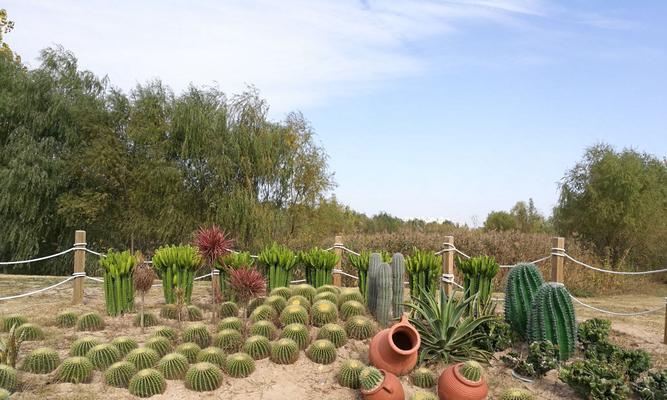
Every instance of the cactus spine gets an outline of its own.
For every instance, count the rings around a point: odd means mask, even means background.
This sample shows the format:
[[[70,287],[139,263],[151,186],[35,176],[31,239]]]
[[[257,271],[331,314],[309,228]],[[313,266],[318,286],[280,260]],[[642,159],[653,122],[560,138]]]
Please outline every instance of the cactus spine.
[[[354,339],[360,340],[364,340],[370,338],[375,332],[375,328],[372,321],[366,317],[360,315],[352,317],[346,322],[345,327],[348,337]]]
[[[249,376],[255,369],[255,365],[254,360],[251,356],[243,352],[239,352],[228,356],[225,363],[225,371],[232,377],[237,378],[241,378]]]
[[[84,357],[90,349],[100,344],[100,341],[96,338],[91,336],[87,336],[77,340],[72,343],[69,354],[71,356],[77,356]]]
[[[336,348],[343,346],[348,340],[347,335],[345,331],[341,326],[336,324],[331,323],[323,326],[319,331],[317,335],[317,339],[325,339],[329,340],[333,343]]]
[[[307,324],[309,319],[308,311],[302,306],[298,305],[290,305],[284,308],[280,316],[280,323],[284,326],[288,325],[292,323],[296,323]]]
[[[231,329],[235,330],[239,332],[244,332],[244,321],[237,317],[226,317],[219,322],[217,327],[218,331],[226,329]]]
[[[8,365],[4,364],[0,364],[0,387],[8,391],[12,392],[16,389],[18,380],[17,377],[17,373],[15,369]]]
[[[366,367],[358,360],[351,359],[343,362],[339,371],[338,376],[338,381],[342,386],[354,389],[358,389],[360,387],[359,378],[360,372]]]
[[[108,367],[114,363],[120,360],[121,356],[120,351],[114,346],[110,344],[100,344],[92,348],[87,352],[86,356],[91,362],[96,369],[104,371]]]
[[[314,299],[313,297],[313,302],[316,302],[320,300],[327,300],[335,304],[339,303],[338,302],[338,296],[335,294],[331,292],[325,291],[326,292],[321,292],[315,295]]]
[[[259,321],[250,326],[250,335],[261,335],[266,337],[271,340],[275,336],[277,329],[275,325],[270,321]]]
[[[143,369],[136,373],[129,381],[128,388],[131,395],[144,398],[163,393],[166,389],[166,383],[165,379],[160,372],[152,368]]]
[[[336,357],[336,348],[332,342],[326,339],[318,339],[313,342],[309,347],[306,352],[307,357],[318,364],[330,364],[335,361]]]
[[[126,360],[134,364],[137,369],[140,370],[154,367],[160,359],[159,355],[153,350],[149,348],[138,348],[133,350],[126,356]]]
[[[137,341],[132,338],[125,336],[119,336],[121,337],[114,338],[111,343],[113,345],[118,349],[122,357],[126,356],[129,352],[139,347],[138,346]]]
[[[184,355],[187,359],[189,363],[195,363],[198,354],[201,350],[201,347],[195,343],[189,342],[191,343],[184,343],[178,346],[175,350],[178,353]]]
[[[253,359],[257,360],[267,358],[270,354],[270,343],[269,339],[264,336],[260,335],[249,336],[244,345],[244,351],[250,355]]]
[[[103,320],[101,316],[96,313],[93,312],[82,315],[77,322],[77,329],[80,331],[95,331],[103,329],[105,325]]]
[[[214,347],[210,347],[201,350],[197,356],[197,362],[205,362],[213,364],[221,368],[224,366],[226,356],[224,352],[220,348]]]
[[[160,358],[172,351],[172,345],[169,339],[160,336],[156,336],[147,340],[144,345],[147,348],[153,349],[157,353]]]
[[[203,313],[200,308],[197,307],[193,305],[188,305],[186,308],[188,320],[191,321],[201,321],[203,318]]]
[[[214,339],[215,346],[220,348],[227,352],[234,352],[238,351],[243,344],[243,337],[240,332],[233,329],[224,329],[217,333]]]
[[[319,327],[329,323],[336,322],[338,315],[338,311],[336,305],[332,302],[325,300],[320,300],[313,304],[312,311],[312,319],[313,325]]]
[[[292,295],[292,289],[291,289],[287,287],[275,287],[269,294],[269,296],[277,295],[282,297],[286,300],[288,300]]]
[[[137,371],[135,366],[131,363],[126,361],[120,361],[111,365],[104,373],[104,377],[106,384],[114,387],[123,388],[127,387],[131,378],[131,377],[135,375]]]
[[[343,320],[346,320],[353,316],[359,315],[363,315],[365,312],[365,308],[362,302],[351,300],[343,303],[340,307],[340,315]]]
[[[538,289],[544,282],[541,274],[538,268],[533,264],[519,264],[510,270],[507,281],[505,301],[505,319],[517,333],[526,338],[527,333],[528,317],[530,313],[533,298]]]
[[[559,348],[559,360],[564,361],[571,357],[575,349],[577,333],[577,328],[574,310],[570,296],[563,284],[551,282],[542,285],[535,293],[528,322],[528,337],[531,342],[548,340]]]
[[[295,341],[291,339],[284,338],[276,341],[272,343],[271,348],[271,353],[270,358],[274,363],[281,364],[293,364],[298,359],[299,355],[299,347]]]
[[[404,308],[403,304],[404,300],[404,287],[405,265],[405,261],[403,255],[400,253],[395,253],[392,257],[391,263],[392,279],[392,311],[394,318],[399,318],[403,314]]]
[[[35,324],[31,323],[25,323],[16,328],[16,336],[20,338],[23,341],[29,341],[44,340],[44,333],[41,327]]]
[[[370,366],[364,368],[360,373],[359,378],[360,384],[362,391],[371,391],[375,389],[381,385],[384,380],[384,376],[381,371],[374,367]]]
[[[23,370],[37,374],[44,374],[49,373],[56,369],[60,361],[58,354],[55,350],[47,347],[44,347],[33,350],[26,358],[23,364]]]
[[[21,325],[27,323],[27,319],[20,315],[16,314],[12,314],[3,318],[2,323],[2,328],[4,332],[9,332],[15,325],[15,329]]]
[[[294,296],[298,296],[297,295],[305,297],[308,301],[312,302],[313,298],[317,294],[316,289],[312,286],[308,284],[304,283],[305,284],[300,284],[295,286],[292,288],[292,292]]]
[[[56,317],[56,323],[58,327],[63,328],[69,328],[75,326],[78,316],[73,312],[67,311],[59,313]]]
[[[287,306],[294,305],[299,305],[303,307],[309,312],[310,312],[311,307],[311,303],[306,297],[299,295],[295,295],[290,297],[287,301]]]
[[[80,357],[72,357],[65,359],[58,369],[58,380],[62,382],[75,383],[84,383],[89,381],[92,375],[93,365],[86,357]]]
[[[172,342],[176,341],[178,337],[176,332],[173,328],[166,326],[162,326],[157,328],[153,334],[153,337],[162,337],[167,339]]]
[[[414,385],[423,388],[430,388],[436,385],[436,376],[433,371],[425,367],[421,367],[414,370],[411,375],[411,379]]]
[[[465,362],[459,367],[459,371],[463,377],[472,382],[479,382],[482,377],[482,367],[478,362],[470,360]]]
[[[166,355],[159,361],[158,366],[158,370],[162,373],[165,378],[169,380],[180,379],[184,376],[188,368],[188,359],[183,354],[177,353],[171,353]]]
[[[389,326],[392,316],[392,299],[393,295],[392,272],[390,265],[386,263],[382,263],[376,272],[375,279],[371,278],[371,283],[375,289],[376,298],[375,311],[374,315],[381,326],[385,327]]]
[[[220,387],[222,383],[222,373],[220,369],[213,364],[206,362],[199,362],[199,363],[192,365],[187,372],[185,378],[186,385],[189,389],[201,392],[214,390]]]
[[[310,336],[308,328],[304,324],[296,323],[287,325],[282,331],[281,334],[281,338],[285,338],[293,340],[297,344],[299,349],[305,349],[308,345],[310,341]]]
[[[372,253],[369,257],[369,262],[367,280],[366,296],[368,308],[371,314],[375,315],[375,311],[377,302],[377,291],[375,285],[376,280],[377,282],[377,277],[382,261],[382,256],[378,253]]]
[[[219,313],[221,318],[232,317],[237,317],[239,313],[239,310],[237,305],[233,302],[227,301],[229,302],[223,302],[220,306]]]
[[[195,324],[188,327],[183,333],[182,337],[184,342],[191,342],[196,343],[199,347],[203,348],[209,346],[211,341],[211,336],[206,325],[202,324]]]

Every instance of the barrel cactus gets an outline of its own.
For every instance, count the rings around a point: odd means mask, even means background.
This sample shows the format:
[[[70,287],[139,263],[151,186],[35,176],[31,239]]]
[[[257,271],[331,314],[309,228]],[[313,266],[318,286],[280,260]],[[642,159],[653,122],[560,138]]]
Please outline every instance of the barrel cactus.
[[[330,323],[331,324],[326,324],[319,330],[317,335],[317,339],[326,339],[332,342],[337,348],[343,346],[347,341],[347,335],[343,327],[336,324]]]
[[[155,350],[149,348],[141,347],[143,348],[138,348],[131,351],[126,355],[126,360],[132,363],[139,370],[155,367],[160,358],[158,354]]]
[[[255,369],[255,363],[253,358],[249,355],[240,351],[239,353],[235,353],[228,356],[225,362],[225,371],[232,377],[237,378],[241,378],[249,376]]]
[[[345,327],[348,337],[354,339],[360,340],[364,340],[369,338],[373,336],[375,332],[375,327],[372,321],[368,318],[364,316],[358,315],[360,316],[353,316],[346,322]]]
[[[299,348],[297,344],[294,340],[286,338],[282,338],[272,343],[271,348],[271,353],[270,358],[274,363],[281,364],[292,364],[298,359],[299,355]]]
[[[211,336],[206,325],[202,324],[194,324],[185,329],[182,335],[183,342],[192,342],[197,344],[202,348],[210,346],[211,340]]]
[[[512,268],[508,274],[507,283],[505,294],[505,319],[519,335],[525,338],[527,333],[528,318],[530,313],[533,296],[544,282],[541,274],[538,268],[533,264],[518,264]]]
[[[330,364],[335,361],[336,357],[336,348],[334,344],[330,341],[326,339],[318,339],[311,344],[306,351],[306,355],[314,362],[321,364]]]
[[[250,335],[261,335],[266,337],[271,340],[276,335],[277,329],[275,325],[270,321],[264,320],[262,321],[258,321],[252,325],[251,324],[250,331]]]
[[[156,337],[162,337],[167,339],[172,342],[176,342],[178,338],[178,336],[174,328],[166,326],[160,326],[153,332],[153,336]]]
[[[392,281],[392,313],[395,319],[403,315],[404,291],[405,261],[403,255],[400,253],[395,253],[392,257],[391,263]]]
[[[162,306],[160,310],[160,316],[163,318],[175,320],[179,319],[178,318],[178,309],[176,305],[174,304],[167,304],[163,306]]]
[[[352,300],[350,300],[343,303],[340,307],[340,315],[343,320],[348,320],[350,317],[358,315],[365,315],[365,308],[363,302]]]
[[[279,295],[274,295],[266,298],[264,305],[267,305],[273,307],[277,314],[279,315],[285,307],[287,302],[287,300],[283,297]]]
[[[191,342],[187,343],[184,343],[176,347],[175,351],[180,354],[184,355],[187,359],[189,363],[194,363],[196,360],[198,354],[201,350],[201,348],[198,344]]]
[[[281,333],[281,338],[285,338],[290,339],[296,342],[299,349],[305,349],[310,342],[310,334],[307,326],[303,324],[298,323],[294,323],[288,325],[284,327]]]
[[[244,351],[256,360],[267,358],[270,354],[270,343],[269,339],[264,336],[260,335],[254,335],[246,339],[244,346]]]
[[[376,296],[374,313],[373,314],[376,318],[381,326],[385,327],[389,325],[392,317],[392,304],[393,292],[392,271],[390,265],[386,263],[382,263],[375,274],[375,278],[370,282],[374,287]]]
[[[0,388],[0,400],[9,400],[11,393],[8,391],[2,388]]]
[[[131,350],[138,348],[138,344],[135,339],[126,336],[115,337],[110,343],[115,346],[119,351],[122,357],[126,356]]]
[[[363,296],[358,288],[343,288],[340,293],[338,297],[338,305],[340,306],[348,301],[354,301],[363,302]]]
[[[292,323],[296,323],[307,324],[309,320],[309,316],[307,310],[303,306],[299,305],[290,305],[285,307],[280,315],[280,323],[284,326],[288,325]]]
[[[424,367],[421,367],[414,370],[411,375],[411,379],[413,384],[418,387],[423,388],[430,388],[436,385],[437,378],[435,373],[428,368]]]
[[[192,305],[188,305],[186,308],[187,316],[189,321],[201,321],[203,318],[203,313],[201,309],[196,306]]]
[[[104,371],[108,367],[121,359],[121,353],[114,345],[110,344],[99,344],[90,349],[87,353],[86,356],[91,362],[96,369]]]
[[[308,284],[298,284],[300,285],[295,285],[292,289],[292,291],[293,295],[297,295],[302,296],[309,300],[311,303],[317,292],[316,289],[312,286]]]
[[[299,305],[303,307],[309,312],[310,312],[311,307],[311,303],[306,297],[298,295],[294,295],[287,300],[287,306],[294,305]]]
[[[70,328],[75,326],[78,318],[76,313],[69,311],[63,311],[56,316],[56,325],[61,328]]]
[[[416,391],[410,398],[410,400],[438,400],[438,396],[431,392],[423,391]]]
[[[27,323],[27,319],[20,315],[16,314],[8,315],[2,319],[2,328],[4,332],[8,332],[14,327],[18,328],[20,326]]]
[[[254,309],[250,315],[250,320],[254,323],[261,320],[267,320],[274,321],[278,318],[278,314],[274,307],[269,305],[263,304]]]
[[[263,297],[259,297],[251,300],[246,307],[246,311],[247,315],[251,315],[257,307],[262,306],[265,300],[265,298]]]
[[[326,300],[321,300],[314,303],[312,309],[312,319],[313,325],[320,327],[328,323],[336,322],[338,315],[338,311],[336,306],[333,302]]]
[[[74,357],[66,358],[58,368],[57,371],[57,378],[60,382],[77,383],[86,383],[91,379],[94,366],[88,358],[76,356]]]
[[[363,368],[359,375],[359,380],[361,389],[365,391],[371,391],[375,389],[381,385],[384,380],[384,376],[381,371],[374,367],[369,366],[364,368]]]
[[[120,361],[115,363],[108,367],[104,373],[104,379],[106,384],[110,386],[121,388],[125,388],[127,387],[132,376],[136,374],[137,370],[135,366],[131,363],[127,361]]]
[[[318,294],[314,296],[313,301],[314,303],[321,300],[326,300],[336,304],[338,303],[338,296],[335,294],[331,292],[326,291],[324,292],[318,293]]]
[[[0,387],[8,391],[13,392],[17,387],[18,382],[17,373],[15,369],[8,365],[4,364],[0,364]]]
[[[159,320],[157,316],[154,314],[150,312],[145,312],[143,313],[144,319],[144,327],[150,327],[155,326],[159,324]],[[133,320],[133,324],[136,328],[137,327],[141,326],[141,314],[137,314],[134,318]]]
[[[25,323],[16,328],[16,336],[22,338],[23,341],[32,341],[43,340],[45,336],[43,330],[39,325],[31,323]]]
[[[59,354],[51,348],[45,347],[34,349],[27,357],[26,357],[21,368],[25,371],[37,374],[44,374],[49,373],[56,369],[60,362]]]
[[[97,338],[90,336],[85,336],[73,342],[70,348],[69,355],[72,356],[77,356],[84,357],[88,352],[92,348],[102,343]]]
[[[239,311],[238,307],[235,302],[228,301],[221,303],[221,304],[219,308],[219,314],[221,318],[234,317],[238,317],[239,313]]]
[[[243,337],[241,333],[236,330],[232,329],[224,329],[218,332],[214,338],[214,345],[228,352],[234,352],[239,350],[243,344]]]
[[[185,377],[186,387],[192,390],[201,392],[206,391],[213,391],[221,386],[223,378],[221,370],[213,364],[206,362],[201,362],[191,366],[188,370]]]
[[[169,353],[173,350],[173,347],[170,340],[164,337],[160,336],[155,336],[148,339],[144,344],[145,347],[152,349],[157,353],[159,357],[163,357],[165,355]]]
[[[218,324],[217,329],[218,331],[226,329],[231,329],[236,330],[240,332],[244,331],[245,324],[243,320],[237,317],[226,317],[221,320]]]
[[[164,393],[166,389],[166,380],[158,370],[151,368],[143,369],[136,373],[129,381],[128,386],[129,391],[132,395],[143,398],[150,397],[155,395]]]
[[[575,349],[577,332],[576,320],[571,298],[564,285],[559,283],[545,283],[535,293],[528,323],[528,337],[531,342],[535,342],[547,340],[558,347],[560,361],[568,360],[573,354]]]
[[[358,360],[350,359],[343,362],[340,368],[338,375],[338,381],[341,386],[347,387],[353,389],[357,389],[360,387],[359,378],[360,373],[363,369],[366,366]]]
[[[220,368],[224,367],[226,356],[222,349],[215,347],[208,347],[200,351],[197,356],[197,362],[205,362],[213,364]]]
[[[105,326],[104,321],[98,313],[92,312],[91,313],[87,313],[80,316],[77,322],[77,329],[80,331],[96,331],[104,329]]]
[[[189,364],[187,357],[180,353],[174,352],[175,353],[170,353],[161,358],[157,365],[157,369],[161,372],[165,379],[172,380],[179,379],[183,378],[188,368]]]
[[[537,398],[532,393],[527,390],[519,388],[509,388],[502,392],[501,397],[500,395],[500,400],[534,400]]]
[[[335,294],[336,296],[340,293],[340,289],[336,286],[327,284],[328,285],[323,285],[319,286],[316,290],[316,294],[324,293],[325,292],[329,292]]]
[[[382,263],[382,256],[378,253],[372,253],[369,257],[369,264],[367,276],[367,291],[366,289],[367,297],[366,295],[368,308],[371,314],[375,315],[375,310],[377,302],[377,292],[375,284],[377,280],[379,270]]]
[[[272,296],[277,295],[282,297],[286,300],[288,300],[292,295],[292,289],[285,287],[276,287],[269,293],[269,297]]]
[[[483,373],[482,367],[479,363],[475,361],[470,360],[465,362],[459,366],[459,372],[463,377],[472,382],[479,382],[482,377],[482,371]]]

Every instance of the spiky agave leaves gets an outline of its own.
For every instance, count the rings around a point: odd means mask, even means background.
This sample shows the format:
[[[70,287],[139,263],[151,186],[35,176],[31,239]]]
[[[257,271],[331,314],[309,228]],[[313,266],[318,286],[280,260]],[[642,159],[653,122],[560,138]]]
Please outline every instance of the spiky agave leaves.
[[[271,340],[276,335],[277,329],[273,322],[266,320],[258,321],[256,323],[252,324],[249,331],[251,335],[261,335],[266,337]]]
[[[110,344],[99,344],[90,349],[87,353],[86,356],[91,362],[96,369],[100,370],[104,370],[112,364],[120,360],[121,356],[120,352],[114,345]]]
[[[279,295],[272,295],[274,296],[270,296],[265,299],[264,304],[273,307],[277,314],[280,314],[285,307],[287,302],[287,300],[283,297]]]
[[[176,347],[175,352],[184,355],[187,359],[189,363],[194,363],[196,360],[198,355],[201,350],[201,348],[198,344],[191,342],[187,343],[184,343]]]
[[[214,340],[214,345],[228,352],[235,352],[239,350],[243,344],[243,338],[242,334],[238,331],[233,329],[223,329],[215,335]]]
[[[463,363],[459,368],[459,372],[463,377],[472,382],[479,382],[482,377],[482,371],[483,373],[482,367],[477,361],[470,360]]]
[[[338,381],[340,385],[346,387],[354,389],[358,389],[360,386],[359,379],[359,375],[365,366],[365,365],[358,360],[350,359],[343,362],[340,368],[338,375]]]
[[[94,312],[90,312],[80,316],[77,322],[77,329],[80,331],[96,331],[104,329],[105,326],[104,321],[100,315]]]
[[[166,380],[158,370],[151,368],[143,369],[136,373],[130,380],[128,386],[129,391],[132,395],[143,398],[151,397],[155,395],[164,393],[166,389]]]
[[[341,290],[341,291],[338,297],[338,305],[340,306],[346,302],[351,301],[356,301],[362,303],[364,300],[362,295],[357,288],[345,288]]]
[[[182,335],[183,342],[192,342],[197,344],[202,348],[208,347],[211,342],[211,335],[206,325],[202,324],[194,324],[186,328]]]
[[[337,304],[338,300],[338,296],[335,294],[331,292],[326,291],[317,294],[314,296],[313,301],[314,303],[321,300],[327,300],[335,304]]]
[[[39,325],[31,323],[24,323],[16,329],[16,333],[17,337],[19,337],[24,341],[30,341],[43,340],[45,336],[43,330]]]
[[[160,359],[158,363],[157,368],[162,374],[166,379],[170,380],[181,379],[185,374],[187,370],[189,365],[188,360],[183,354],[177,353],[169,353]]]
[[[73,342],[70,348],[69,355],[72,356],[76,356],[85,357],[88,351],[92,348],[102,343],[97,338],[90,336],[85,336]]]
[[[189,389],[201,392],[214,390],[220,387],[223,378],[221,370],[213,364],[206,362],[201,362],[191,366],[188,370],[185,377],[186,387]]]
[[[215,365],[219,367],[219,368],[223,368],[226,357],[225,352],[221,349],[217,347],[208,347],[200,351],[197,356],[197,362],[207,362]]]
[[[242,352],[238,352],[228,356],[225,362],[225,371],[232,377],[237,378],[241,378],[249,376],[255,369],[255,364],[254,360],[251,356],[247,354]]]
[[[309,332],[308,327],[303,324],[298,323],[294,323],[288,325],[284,327],[281,333],[281,338],[285,338],[290,339],[296,342],[299,349],[305,349],[310,342],[310,336]]]
[[[12,328],[12,327],[16,326],[15,329],[26,323],[27,323],[27,319],[20,315],[16,314],[12,314],[7,316],[2,319],[2,328],[4,332],[9,332]]]
[[[344,329],[339,325],[333,323],[329,323],[324,325],[318,332],[317,339],[326,339],[332,342],[336,348],[343,346],[348,341],[347,335]]]
[[[170,340],[164,337],[159,336],[155,336],[150,338],[145,342],[144,346],[148,348],[152,349],[161,357],[171,352],[173,348]]]
[[[119,351],[122,357],[125,357],[129,352],[137,348],[138,348],[138,344],[135,339],[126,336],[115,337],[110,343],[115,346]]]
[[[153,336],[154,337],[163,337],[173,342],[177,341],[178,337],[177,333],[176,332],[172,327],[164,326],[160,326],[154,331]]]
[[[265,320],[276,321],[278,314],[275,309],[269,305],[263,304],[254,309],[250,315],[250,319],[253,323],[261,320]]]
[[[228,301],[221,303],[221,304],[219,308],[219,313],[221,318],[234,317],[238,317],[239,313],[239,311],[238,307],[235,302]]]
[[[127,361],[120,361],[115,363],[108,367],[104,373],[104,379],[106,384],[110,386],[121,388],[127,388],[131,377],[135,375],[137,371],[136,367],[131,363]]]
[[[534,394],[527,390],[519,388],[510,388],[503,391],[500,397],[500,400],[535,400],[536,398]]]
[[[299,305],[291,305],[284,308],[280,316],[280,323],[284,326],[288,325],[292,323],[296,323],[307,324],[309,320],[309,316],[307,310],[303,306]]]
[[[12,393],[17,387],[17,382],[18,382],[16,370],[10,366],[5,364],[0,364],[0,387]]]
[[[321,300],[314,303],[312,307],[312,319],[313,325],[319,327],[329,323],[335,322],[338,318],[338,311],[336,306],[333,302],[326,300]]]
[[[49,373],[56,369],[60,362],[59,354],[51,348],[45,347],[34,349],[27,357],[26,357],[21,368],[25,371],[37,374],[44,374]]]
[[[188,305],[186,308],[187,313],[187,317],[189,321],[201,321],[203,318],[203,313],[200,308],[197,307],[193,305]]]
[[[292,291],[289,287],[277,287],[272,290],[269,294],[269,296],[272,296],[277,295],[282,297],[286,300],[288,300],[292,295]]]
[[[305,297],[308,301],[312,302],[312,301],[314,297],[317,293],[316,289],[312,286],[308,284],[300,284],[292,287],[292,291],[293,295],[297,295]]]
[[[364,340],[369,338],[373,336],[375,332],[375,327],[372,321],[368,318],[364,316],[359,315],[349,318],[345,325],[345,329],[349,338],[360,340]]]
[[[421,367],[414,370],[411,375],[411,379],[413,384],[418,387],[423,388],[430,388],[435,386],[437,378],[434,372],[425,367]]]
[[[253,359],[257,360],[267,358],[270,354],[270,342],[268,338],[264,336],[260,335],[254,335],[245,340],[243,349],[246,353],[250,355]]]
[[[299,355],[299,347],[295,341],[287,338],[283,338],[276,341],[271,344],[271,353],[270,358],[272,362],[279,364],[293,364],[298,359]]]
[[[363,368],[359,375],[360,388],[364,391],[371,391],[377,388],[384,380],[384,376],[381,371],[374,367],[369,366],[364,368]]]
[[[411,396],[410,400],[438,400],[438,396],[431,392],[423,391],[417,391]]]
[[[138,348],[131,351],[126,355],[126,360],[132,363],[139,370],[150,368],[154,367],[157,363],[159,361],[160,357],[156,351],[150,348],[142,347],[143,348]]]
[[[146,312],[143,314],[144,318],[144,327],[150,327],[155,326],[159,324],[159,320],[157,316],[154,314],[150,312]],[[141,326],[141,314],[136,314],[133,320],[133,324],[136,328]]]
[[[299,295],[295,295],[290,297],[287,301],[287,302],[286,306],[295,305],[299,305],[303,307],[309,312],[310,312],[311,307],[311,303],[306,297]]]
[[[351,317],[358,315],[365,315],[365,307],[363,303],[355,300],[350,300],[343,303],[340,307],[340,315],[343,320],[347,320]]]
[[[74,357],[66,358],[58,368],[57,371],[57,378],[60,382],[77,383],[86,383],[91,379],[94,366],[88,358],[76,356]]]
[[[321,364],[331,364],[336,358],[336,348],[332,342],[326,339],[318,339],[313,342],[307,349],[306,354],[311,361]]]
[[[244,331],[245,325],[244,321],[237,317],[226,317],[219,322],[217,327],[218,331],[226,329],[231,329],[236,330],[242,333]]]
[[[73,312],[69,311],[63,311],[57,315],[55,320],[58,327],[63,328],[70,328],[75,326],[78,318],[77,314]]]

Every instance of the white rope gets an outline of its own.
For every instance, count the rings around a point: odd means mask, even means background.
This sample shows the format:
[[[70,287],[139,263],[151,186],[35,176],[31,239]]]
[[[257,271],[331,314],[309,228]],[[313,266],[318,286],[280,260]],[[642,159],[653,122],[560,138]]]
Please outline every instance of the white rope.
[[[575,259],[569,255],[565,253],[564,256],[573,262],[584,267],[600,272],[619,275],[641,275],[659,273],[667,272],[667,268],[663,269],[644,271],[634,271],[636,272],[628,271],[615,271],[598,268],[594,267]]]
[[[341,243],[334,243],[334,245],[324,250],[329,251],[330,251],[334,249],[341,249],[347,252],[355,255],[359,257],[360,253],[354,251],[346,247]]]
[[[601,309],[590,305],[583,302],[568,292],[570,296],[575,302],[584,307],[606,314],[617,316],[639,316],[661,311],[666,308],[664,306],[654,309],[637,312],[631,312],[627,313],[623,312],[618,312],[607,310]]]
[[[306,282],[306,279],[302,279],[298,280],[293,280],[289,283],[295,284],[293,283],[301,283]]]
[[[82,249],[89,253],[100,257],[106,257],[106,255],[92,250],[87,248],[84,248]]]
[[[360,279],[358,277],[347,273],[342,270],[338,269],[333,269],[332,273],[337,273],[351,278],[356,280]]]
[[[11,265],[24,264],[41,261],[61,256],[79,248],[75,247],[73,247],[66,250],[50,255],[32,259],[4,262],[0,262],[0,265]]]
[[[193,279],[194,281],[203,279],[207,277],[212,276],[212,273],[209,273],[198,277],[196,277]],[[219,271],[218,272],[219,274]]]
[[[434,254],[439,255],[443,253],[453,251],[459,254],[465,258],[470,259],[471,257],[458,249],[452,244],[450,243],[444,243],[445,249],[442,249]]]
[[[4,297],[0,297],[0,301],[15,299],[30,296],[39,293],[47,291],[55,288],[82,275],[73,276],[73,275],[60,282],[47,287],[30,292],[22,294]]]
[[[549,255],[533,261],[527,262],[530,264],[536,264],[542,262],[551,258],[551,256]],[[521,263],[515,263],[517,264],[509,265],[500,265],[500,268],[512,268],[520,264]]]
[[[104,281],[103,279],[89,276],[86,276],[86,278],[94,281],[97,282],[103,283]]]

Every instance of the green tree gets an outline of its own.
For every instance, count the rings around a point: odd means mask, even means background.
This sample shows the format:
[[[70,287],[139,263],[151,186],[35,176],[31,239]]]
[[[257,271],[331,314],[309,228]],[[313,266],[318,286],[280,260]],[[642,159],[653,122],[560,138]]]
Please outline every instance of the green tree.
[[[15,56],[9,46],[4,40],[4,36],[13,30],[14,26],[14,22],[8,19],[8,14],[6,9],[0,9],[0,56],[6,57],[9,59],[14,59]],[[15,60],[20,61],[17,55]]]
[[[489,213],[484,223],[484,229],[488,231],[508,231],[517,229],[517,221],[515,217],[510,213],[505,211],[493,211]]]

